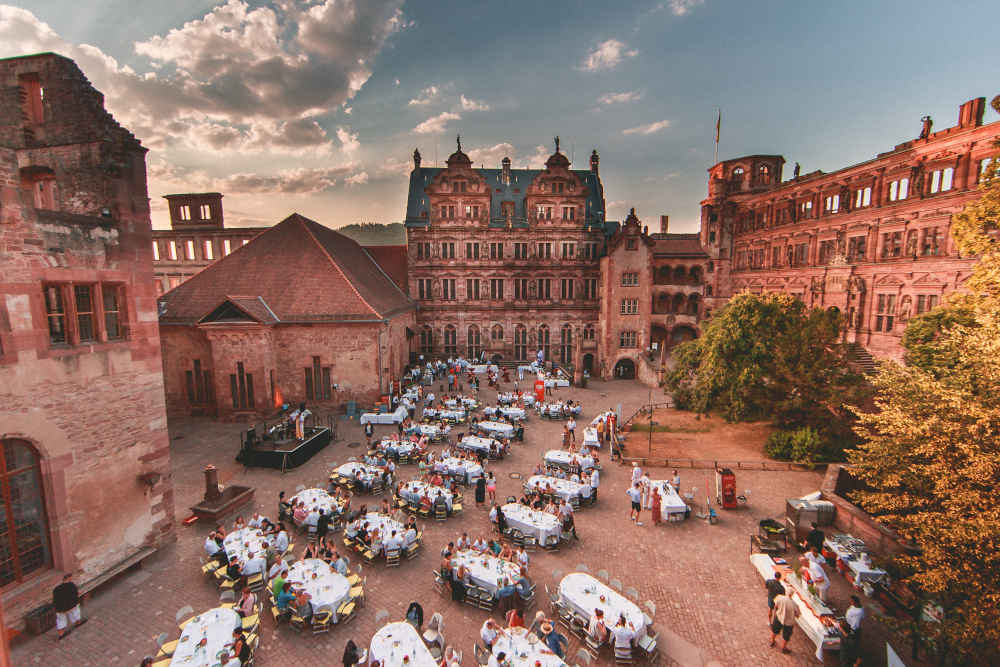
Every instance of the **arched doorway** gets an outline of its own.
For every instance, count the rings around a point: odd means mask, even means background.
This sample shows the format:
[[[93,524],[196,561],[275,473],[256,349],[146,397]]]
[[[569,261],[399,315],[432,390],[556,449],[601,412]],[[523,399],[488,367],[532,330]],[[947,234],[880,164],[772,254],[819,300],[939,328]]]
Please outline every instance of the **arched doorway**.
[[[51,554],[47,516],[44,498],[39,454],[28,441],[17,439],[1,440],[0,457],[0,523],[0,548],[4,553],[4,558],[0,560],[0,586],[23,580],[34,573],[51,566]]]
[[[667,345],[668,337],[668,333],[665,327],[658,325],[652,325],[651,330],[650,339],[651,343],[655,344],[658,353],[664,349]]]
[[[494,354],[491,359],[492,363],[497,364],[499,364],[503,359],[503,358],[501,354]]]
[[[481,335],[479,327],[474,324],[469,326],[467,337],[467,350],[468,356],[472,359],[476,359],[480,358],[482,351]]]
[[[591,353],[585,353],[582,358],[582,362],[583,370],[589,374],[593,375],[594,369],[593,367],[594,363],[594,355]]]
[[[523,361],[527,359],[527,345],[528,339],[526,327],[522,324],[518,324],[515,328],[514,335],[514,358],[518,361]]]
[[[615,379],[634,379],[636,375],[636,370],[635,363],[630,359],[625,358],[618,361],[614,368],[613,375]]]
[[[571,325],[564,324],[560,332],[560,363],[564,365],[568,365],[572,363],[573,359],[573,333]]]

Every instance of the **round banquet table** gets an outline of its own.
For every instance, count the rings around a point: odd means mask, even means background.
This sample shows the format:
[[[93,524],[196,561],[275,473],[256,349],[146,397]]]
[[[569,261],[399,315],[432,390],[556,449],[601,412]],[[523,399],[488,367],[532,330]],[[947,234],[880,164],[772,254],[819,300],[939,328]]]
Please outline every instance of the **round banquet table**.
[[[483,476],[483,467],[479,463],[466,459],[462,459],[454,457],[448,457],[434,463],[434,469],[438,472],[445,472],[451,475],[464,475],[467,484],[471,484],[472,481]]]
[[[383,472],[380,468],[356,462],[349,462],[339,466],[335,471],[342,476],[360,481],[364,481],[370,484],[374,481],[382,476]]]
[[[361,525],[368,523],[368,532],[378,528],[380,540],[384,542],[390,536],[394,530],[398,537],[402,537],[406,531],[405,526],[388,515],[375,512],[370,512],[361,518]]]
[[[511,419],[522,420],[526,419],[526,413],[523,408],[504,406],[497,407],[486,407],[483,411],[485,415],[492,417],[499,413]]]
[[[500,451],[501,447],[500,443],[491,438],[487,438],[478,436],[469,435],[464,437],[457,443],[457,447],[468,450],[476,451],[480,451],[484,453],[488,453],[490,449],[490,445],[496,443],[496,450]]]
[[[318,510],[322,509],[324,513],[336,515],[341,513],[342,509],[342,504],[337,501],[334,497],[329,495],[326,490],[318,488],[310,488],[299,492],[289,499],[289,503],[294,507],[299,501],[303,501],[308,510]]]
[[[548,537],[553,536],[561,537],[561,524],[558,518],[554,515],[527,507],[519,503],[507,503],[501,508],[508,526],[515,528],[527,535],[531,535],[536,538],[539,545],[545,545]]]
[[[585,496],[589,495],[589,487],[569,480],[564,480],[554,477],[548,476],[536,475],[529,478],[525,484],[528,488],[539,489],[551,486],[559,497],[563,498],[570,501],[574,496]]]
[[[491,555],[483,554],[470,550],[462,550],[454,553],[451,559],[453,572],[457,573],[459,565],[465,566],[469,580],[478,586],[487,590],[495,596],[499,588],[498,581],[506,577],[513,585],[520,577],[520,569],[518,564],[507,561]]]
[[[599,580],[587,574],[578,572],[566,575],[559,584],[559,591],[562,601],[576,612],[585,618],[590,618],[596,608],[602,609],[606,623],[609,629],[617,623],[620,614],[624,614],[627,621],[631,623],[636,633],[636,638],[644,636],[645,632],[644,614],[638,606]],[[600,600],[603,595],[604,601]]]
[[[481,421],[476,426],[479,430],[484,431],[492,435],[494,434],[503,437],[510,437],[513,435],[514,429],[513,425],[501,422],[489,421]]]
[[[409,456],[420,453],[418,444],[411,441],[384,439],[378,444],[377,449],[384,453],[393,455],[397,457],[402,456]],[[437,433],[429,433],[428,436],[433,437]],[[436,432],[437,427],[433,427]]]
[[[263,545],[266,540],[262,530],[248,527],[230,533],[224,538],[223,545],[228,557],[236,556],[241,567],[245,565],[250,552],[263,555],[264,551]]]
[[[197,615],[185,626],[170,663],[171,667],[213,667],[221,662],[219,655],[222,651],[228,652],[233,640],[233,629],[240,626],[242,622],[239,616],[233,609],[218,607]],[[240,665],[238,660],[230,659],[227,665]],[[198,645],[203,638],[206,643],[202,649]]]
[[[543,667],[565,667],[566,663],[551,651],[547,647],[534,633],[529,633],[527,629],[523,627],[505,628],[506,635],[499,636],[493,646],[493,652],[495,656],[502,652],[506,654],[506,658],[510,667],[537,667],[538,662]]]
[[[441,435],[442,431],[440,426],[433,424],[415,424],[410,427],[408,431],[410,433],[416,433],[422,436],[426,436],[430,438],[436,438]]]
[[[453,494],[442,486],[434,486],[420,481],[414,480],[405,483],[399,490],[399,495],[408,501],[419,504],[423,496],[427,495],[432,504],[438,494],[443,495],[446,501],[448,510],[451,511],[453,504]]]
[[[405,621],[389,623],[378,630],[372,638],[369,649],[369,664],[379,660],[382,667],[404,667],[404,657],[409,658],[406,667],[437,667],[437,662],[430,653],[422,638],[411,624]]]
[[[594,468],[594,461],[593,457],[563,450],[549,450],[544,456],[544,461],[549,464],[562,468],[567,468],[574,464],[574,458],[581,470],[590,470]]]
[[[303,588],[310,596],[314,611],[329,611],[334,614],[333,622],[336,622],[335,613],[341,604],[349,599],[350,584],[346,578],[338,573],[325,561],[318,559],[307,559],[293,563],[285,579],[297,587]]]

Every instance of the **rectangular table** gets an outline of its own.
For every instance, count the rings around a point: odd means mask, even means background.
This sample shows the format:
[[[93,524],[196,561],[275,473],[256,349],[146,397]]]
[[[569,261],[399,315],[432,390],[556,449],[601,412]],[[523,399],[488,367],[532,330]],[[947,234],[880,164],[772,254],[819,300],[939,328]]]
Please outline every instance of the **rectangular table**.
[[[838,562],[842,563],[853,575],[853,583],[855,587],[861,587],[862,583],[873,583],[888,579],[888,573],[883,569],[872,567],[870,561],[866,562],[863,557],[867,556],[863,541],[846,534],[835,534],[824,539],[824,547],[835,555]]]
[[[600,448],[600,441],[599,441],[596,428],[590,427],[584,428],[582,445],[586,447],[595,448]]]
[[[672,486],[669,481],[663,480],[651,481],[651,486],[658,489],[661,497],[661,515],[665,517],[672,515],[683,515],[687,513],[688,509],[687,505]]]
[[[366,413],[362,414],[359,421],[363,425],[369,423],[386,425],[389,424],[400,423],[408,417],[408,410],[403,406],[399,406],[394,412],[382,413]]]

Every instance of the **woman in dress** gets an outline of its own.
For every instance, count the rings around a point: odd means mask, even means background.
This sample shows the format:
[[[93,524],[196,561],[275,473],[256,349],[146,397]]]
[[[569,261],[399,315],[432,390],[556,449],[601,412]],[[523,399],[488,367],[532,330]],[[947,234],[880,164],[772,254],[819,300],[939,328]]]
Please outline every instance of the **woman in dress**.
[[[658,525],[662,522],[661,511],[661,497],[659,492],[659,488],[654,486],[651,493],[651,506],[652,520],[654,525]]]
[[[493,473],[489,472],[487,476],[486,484],[490,502],[492,503],[496,501],[496,479]]]
[[[479,477],[476,481],[475,494],[475,502],[477,506],[481,506],[485,503],[486,487],[486,481],[483,477]]]

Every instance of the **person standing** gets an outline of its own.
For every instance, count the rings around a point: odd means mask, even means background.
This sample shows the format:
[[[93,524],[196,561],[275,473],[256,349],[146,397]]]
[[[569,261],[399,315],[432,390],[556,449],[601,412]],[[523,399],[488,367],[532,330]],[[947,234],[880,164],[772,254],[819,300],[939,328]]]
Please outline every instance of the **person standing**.
[[[768,611],[768,623],[770,624],[773,619],[773,610],[775,605],[774,600],[779,595],[784,595],[786,591],[781,581],[781,573],[776,570],[774,578],[765,581],[765,587],[767,591]]]
[[[791,637],[796,619],[800,614],[798,607],[794,601],[785,594],[776,595],[774,602],[773,619],[771,625],[771,638],[769,646],[773,647],[779,634],[782,636],[782,653],[789,653],[787,646],[788,641]]]
[[[845,616],[846,621],[855,635],[860,635],[862,621],[865,616],[865,612],[859,597],[855,594],[850,595],[851,604],[846,611]]]
[[[827,591],[830,587],[831,583],[827,575],[820,562],[814,560],[809,562],[809,573],[812,584],[816,588],[818,597],[822,602],[826,602],[827,595]]]
[[[575,432],[576,424],[575,420],[571,414],[566,424],[566,427],[568,431],[570,436],[571,442],[575,444]]]
[[[374,427],[371,421],[365,423],[364,427],[364,431],[366,438],[368,447],[370,450],[371,446],[372,439],[374,432]]]
[[[642,496],[639,482],[635,482],[632,487],[625,491],[631,500],[631,504],[630,519],[638,525],[642,525],[639,521],[642,506],[641,503],[641,496]]]
[[[488,493],[490,503],[495,503],[496,499],[496,478],[492,472],[488,472],[486,480],[486,489]]]
[[[72,579],[72,574],[68,573],[63,576],[62,582],[53,589],[53,603],[56,613],[56,624],[60,640],[75,628],[86,622],[81,616],[79,591]]]
[[[662,522],[661,507],[661,497],[659,493],[659,488],[654,486],[652,489],[650,496],[652,521],[654,525],[658,525]]]

